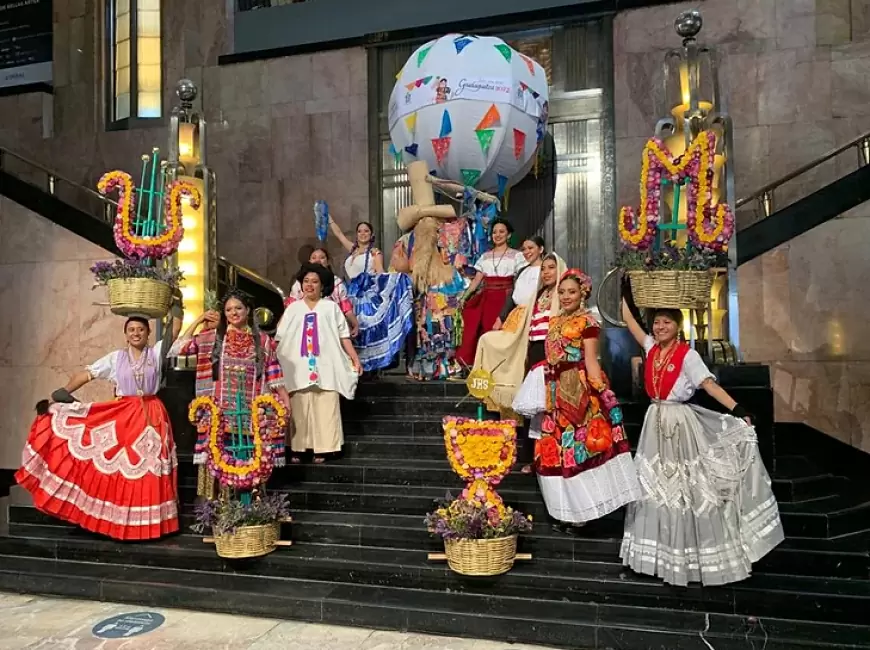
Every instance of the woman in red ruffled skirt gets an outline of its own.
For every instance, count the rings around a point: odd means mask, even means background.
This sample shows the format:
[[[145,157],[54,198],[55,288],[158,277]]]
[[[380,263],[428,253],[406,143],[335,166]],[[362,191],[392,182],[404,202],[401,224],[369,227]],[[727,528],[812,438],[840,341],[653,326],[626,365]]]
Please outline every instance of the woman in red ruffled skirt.
[[[164,357],[164,340],[149,346],[150,325],[146,318],[134,316],[125,321],[126,348],[114,351],[72,376],[65,387],[53,392],[51,402],[41,401],[22,454],[22,466],[16,474],[16,481],[32,495],[35,506],[41,511],[90,531],[120,540],[149,540],[178,531],[177,480],[177,461],[171,426],[166,409],[156,394],[159,388]],[[102,403],[85,403],[74,400],[72,393],[94,379],[108,380],[115,384],[116,399]],[[173,335],[177,334],[181,321],[176,317]]]

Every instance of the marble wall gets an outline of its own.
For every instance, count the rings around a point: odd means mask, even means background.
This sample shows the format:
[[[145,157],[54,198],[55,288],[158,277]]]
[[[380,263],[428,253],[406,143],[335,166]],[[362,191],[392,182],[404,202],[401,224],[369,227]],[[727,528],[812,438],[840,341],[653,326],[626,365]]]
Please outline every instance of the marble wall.
[[[285,284],[298,267],[297,252],[301,245],[315,242],[312,207],[316,199],[327,200],[337,221],[351,231],[356,222],[368,218],[367,71],[366,51],[360,48],[219,67],[217,57],[231,51],[229,20],[226,0],[204,0],[200,2],[163,2],[164,112],[167,116],[175,102],[174,85],[182,77],[192,78],[200,88],[199,104],[210,122],[206,157],[218,176],[219,254]],[[167,143],[166,119],[152,126],[121,131],[106,131],[104,111],[102,2],[95,0],[55,0],[55,94],[45,113],[41,94],[0,97],[0,144],[39,162],[75,182],[93,186],[104,171],[117,168],[138,172],[140,155]],[[53,136],[43,139],[43,126],[53,123]]]
[[[721,57],[723,91],[734,121],[737,195],[742,197],[870,129],[870,2],[866,0],[707,0],[638,10],[620,14],[615,21],[615,93],[619,204],[636,202],[636,180],[640,165],[639,153],[664,105],[661,89],[661,64],[665,50],[680,44],[671,24],[684,9],[699,8],[705,19],[700,41],[715,46]],[[870,205],[865,204],[742,267],[739,273],[742,347],[747,360],[772,364],[779,421],[802,421],[870,453],[870,345],[861,334],[870,313],[863,294],[870,281],[866,252],[870,239]],[[856,168],[858,152],[852,151],[777,189],[776,200],[783,205]],[[749,211],[738,216],[741,225],[757,217]]]
[[[4,307],[0,312],[0,411],[0,468],[15,468],[19,465],[21,449],[34,414],[33,405],[67,382],[69,375],[123,343],[122,322],[99,303],[106,300],[105,289],[92,290],[93,277],[89,270],[94,261],[110,259],[104,250],[0,195],[0,302]],[[112,395],[111,385],[96,381],[79,392],[83,399],[109,399]]]

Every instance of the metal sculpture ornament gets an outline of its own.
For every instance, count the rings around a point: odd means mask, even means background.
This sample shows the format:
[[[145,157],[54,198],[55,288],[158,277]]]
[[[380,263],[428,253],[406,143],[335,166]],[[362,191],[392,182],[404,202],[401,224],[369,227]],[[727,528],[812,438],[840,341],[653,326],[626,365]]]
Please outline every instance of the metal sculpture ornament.
[[[484,191],[502,194],[526,175],[533,166],[538,146],[546,133],[548,114],[548,83],[545,71],[536,61],[518,52],[499,38],[451,34],[429,42],[415,51],[399,73],[389,102],[389,127],[392,140],[391,152],[404,163],[425,160],[432,175]]]

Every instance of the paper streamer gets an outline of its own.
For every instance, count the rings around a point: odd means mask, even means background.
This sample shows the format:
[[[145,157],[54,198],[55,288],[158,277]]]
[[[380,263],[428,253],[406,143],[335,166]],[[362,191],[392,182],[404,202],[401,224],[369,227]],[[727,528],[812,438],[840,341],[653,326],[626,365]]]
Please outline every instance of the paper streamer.
[[[315,229],[318,240],[322,242],[326,241],[328,232],[329,218],[328,204],[325,201],[319,200],[314,203],[315,225]]]
[[[451,134],[452,132],[452,123],[450,117],[449,112],[445,109],[443,113],[441,127],[439,137],[442,138]]]
[[[534,62],[530,58],[526,56],[521,54],[520,56],[525,63],[530,72],[532,76],[535,76]]]
[[[486,129],[482,130],[479,130],[475,132],[482,150],[485,155],[488,154],[495,133],[495,129]]]
[[[499,173],[497,177],[498,186],[497,190],[497,194],[500,198],[504,196],[507,187],[508,179],[507,177]]]
[[[431,50],[431,46],[422,50],[418,53],[417,60],[417,66],[420,67],[423,63]]]
[[[462,37],[455,40],[454,43],[456,50],[457,55],[462,53],[465,48],[466,47],[473,42],[472,39],[466,37]]]
[[[501,117],[496,105],[492,104],[482,119],[477,126],[477,130],[482,130],[491,128],[500,124]]]
[[[481,174],[481,170],[471,169],[462,169],[461,172],[465,186],[470,187],[474,187],[474,186],[480,178]]]
[[[515,159],[519,160],[522,156],[525,149],[526,134],[522,131],[518,129],[513,129],[514,141],[514,155]]]
[[[450,146],[451,138],[449,137],[442,137],[438,138],[432,139],[432,145],[436,158],[436,160],[439,165],[443,164],[444,159],[447,155]]]
[[[512,53],[513,51],[511,47],[505,44],[499,44],[494,47],[500,52],[507,62],[510,62],[512,58]]]

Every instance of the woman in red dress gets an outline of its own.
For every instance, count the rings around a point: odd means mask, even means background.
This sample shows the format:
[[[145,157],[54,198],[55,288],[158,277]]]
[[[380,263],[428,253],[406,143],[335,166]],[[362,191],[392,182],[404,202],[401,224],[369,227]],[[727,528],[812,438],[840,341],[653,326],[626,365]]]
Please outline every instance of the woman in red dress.
[[[127,347],[112,352],[72,376],[65,387],[54,391],[52,398],[37,405],[38,415],[31,428],[22,456],[22,466],[16,474],[16,481],[32,495],[35,506],[41,511],[90,531],[120,540],[150,540],[178,531],[176,455],[169,416],[157,393],[160,387],[164,358],[171,341],[161,340],[149,346],[150,324],[145,317],[131,316],[124,324]],[[100,403],[77,402],[71,394],[94,379],[110,380],[115,386],[116,400]],[[181,317],[176,313],[172,323],[173,338],[180,331]]]
[[[478,340],[484,334],[492,330],[513,288],[515,276],[527,263],[521,251],[509,247],[509,240],[514,230],[510,223],[501,219],[497,219],[492,223],[491,237],[493,248],[482,255],[474,266],[476,273],[464,295],[462,311],[463,324],[462,339],[456,356],[467,368],[471,368],[474,364]]]

